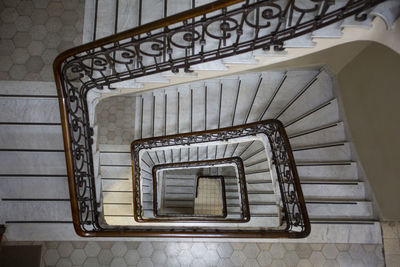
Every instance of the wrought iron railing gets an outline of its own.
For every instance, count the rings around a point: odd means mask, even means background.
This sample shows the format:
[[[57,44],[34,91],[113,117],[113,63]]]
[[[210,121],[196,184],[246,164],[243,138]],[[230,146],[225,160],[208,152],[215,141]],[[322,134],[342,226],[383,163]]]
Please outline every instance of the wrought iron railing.
[[[140,160],[139,151],[148,146],[150,141],[150,145],[157,145],[151,141],[145,139],[134,143],[132,147],[133,168],[134,180],[133,178],[134,198],[134,216],[136,221],[141,222],[159,222],[167,220],[172,221],[180,221],[184,220],[197,221],[219,221],[236,223],[241,222],[248,222],[250,219],[250,211],[247,192],[245,174],[244,169],[244,165],[241,158],[237,157],[197,161],[182,162],[161,164],[154,165],[152,168],[152,174],[153,178],[152,182],[153,186],[153,208],[154,218],[144,218],[143,213],[143,209],[140,190],[141,188]],[[236,219],[222,219],[210,216],[179,216],[181,217],[161,215],[158,212],[157,205],[159,201],[157,193],[157,172],[160,170],[165,170],[173,168],[205,167],[210,168],[223,164],[231,164],[235,165],[238,175],[237,180],[238,180],[241,205],[240,204],[241,211],[240,218]],[[158,140],[164,143],[174,143],[177,137],[172,137],[171,140]],[[188,137],[186,145],[192,144],[193,139]],[[165,139],[170,139],[170,137],[166,137]]]
[[[142,150],[192,144],[202,144],[206,143],[245,137],[254,136],[261,134],[265,135],[269,141],[269,145],[272,153],[272,161],[276,174],[282,202],[282,210],[286,229],[283,230],[261,231],[258,234],[266,236],[269,234],[286,237],[303,237],[309,234],[310,229],[310,225],[293,155],[283,126],[281,122],[277,120],[267,120],[260,122],[208,131],[181,134],[164,137],[147,138],[135,141],[132,144],[133,181],[134,195],[134,211],[135,217],[141,217],[142,211],[140,198],[141,194],[140,189],[141,178],[140,167],[140,155]],[[153,169],[153,177],[156,170]],[[153,194],[155,194],[155,188],[153,188]]]
[[[282,50],[285,41],[327,26],[350,16],[355,16],[356,20],[367,19],[362,12],[385,0],[349,0],[339,8],[332,6],[335,1],[312,0],[288,0],[283,3],[267,0],[261,0],[251,4],[247,1],[235,0],[221,0],[102,39],[65,51],[57,57],[54,63],[54,72],[59,98],[72,211],[74,226],[78,234],[85,236],[104,235],[122,235],[117,231],[109,231],[105,233],[99,222],[98,203],[96,199],[95,182],[92,150],[93,132],[89,120],[87,94],[92,89],[110,88],[115,83],[147,75],[168,71],[177,72],[180,68],[190,72],[190,66],[247,52],[260,48]],[[130,236],[156,236],[149,231],[141,234],[132,231]],[[239,7],[233,5],[242,2],[244,3]],[[159,231],[157,236],[164,236]],[[297,218],[289,218],[296,222]],[[291,201],[291,196],[286,197]]]

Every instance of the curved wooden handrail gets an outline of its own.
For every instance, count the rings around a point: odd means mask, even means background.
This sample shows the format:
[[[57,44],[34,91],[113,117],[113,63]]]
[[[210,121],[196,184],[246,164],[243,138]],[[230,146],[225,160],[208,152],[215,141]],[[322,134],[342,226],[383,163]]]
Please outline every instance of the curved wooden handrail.
[[[93,156],[91,150],[93,131],[90,125],[88,107],[86,99],[88,92],[95,87],[109,86],[116,82],[172,69],[173,65],[166,67],[166,62],[158,69],[146,72],[145,70],[138,74],[130,74],[132,70],[110,75],[101,79],[93,78],[93,72],[80,68],[79,64],[74,65],[75,61],[86,60],[86,55],[99,48],[108,49],[103,46],[116,44],[125,39],[132,38],[131,42],[137,41],[134,37],[147,34],[156,29],[167,29],[169,25],[199,17],[221,9],[226,11],[227,7],[245,1],[243,0],[221,0],[187,11],[126,31],[70,49],[62,53],[54,60],[53,69],[59,99],[60,113],[63,135],[72,213],[74,227],[77,233],[82,236],[150,236],[155,237],[170,236],[175,237],[176,233],[157,231],[135,232],[110,230],[103,228],[99,225],[94,178]],[[364,0],[350,1],[344,7],[327,13],[330,1],[327,1],[323,9],[324,14],[307,21],[298,23],[294,26],[275,31],[268,35],[241,43],[241,48],[227,47],[221,49],[221,54],[212,58],[197,58],[192,62],[183,62],[181,58],[177,67],[184,67],[234,55],[251,51],[255,49],[273,47],[279,50],[283,49],[283,42],[324,27],[350,16],[355,16],[358,21],[366,18],[362,12],[386,0]],[[304,204],[300,208],[305,212],[307,224],[305,228],[306,232],[299,233],[289,233],[283,236],[281,232],[255,233],[227,233],[201,234],[201,237],[305,237],[309,232],[309,223]],[[90,200],[85,202],[80,199],[78,204],[79,190],[76,179],[85,179],[92,185],[87,188]],[[296,178],[293,183],[301,192],[293,157],[284,129],[282,135],[285,140],[285,144]],[[255,9],[272,4],[267,0],[262,0],[253,4],[245,6]],[[243,10],[234,10],[230,15],[240,14],[245,17],[248,11],[245,7]],[[186,232],[178,236],[183,237],[190,237],[199,236],[199,233]],[[92,63],[104,64],[95,60],[96,55],[92,52]],[[269,11],[263,15],[269,19],[273,14]],[[87,77],[90,82],[83,82],[80,75]],[[304,202],[303,195],[299,194],[299,201]],[[293,4],[295,0],[290,0],[288,4],[288,8]],[[68,71],[77,76],[70,78]],[[115,63],[110,61],[108,67]],[[228,19],[222,15],[223,19]],[[241,35],[240,31],[236,34]]]
[[[123,32],[72,48],[58,55],[54,61],[53,66],[53,70],[58,94],[60,110],[60,115],[62,127],[67,173],[71,204],[72,216],[74,228],[77,234],[83,237],[97,236],[99,232],[93,231],[84,231],[79,218],[78,203],[76,197],[77,193],[75,188],[73,158],[73,154],[71,142],[70,127],[68,123],[67,100],[67,96],[63,83],[65,79],[62,75],[62,66],[67,59],[85,51],[91,50],[103,45],[111,43],[141,34],[176,23],[215,11],[244,1],[245,0],[220,0],[215,2],[162,19],[134,28]]]

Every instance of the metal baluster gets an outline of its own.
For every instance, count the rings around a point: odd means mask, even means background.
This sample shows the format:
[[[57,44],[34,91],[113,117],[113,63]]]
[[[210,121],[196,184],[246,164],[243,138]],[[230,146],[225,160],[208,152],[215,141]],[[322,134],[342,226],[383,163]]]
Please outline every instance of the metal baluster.
[[[260,116],[259,115],[258,121],[262,120],[262,119],[272,103],[275,97],[279,91],[282,85],[286,79],[287,77],[287,73],[285,73],[283,77],[279,83],[273,94],[269,100],[264,110]]]
[[[219,104],[218,119],[218,130],[220,127],[221,111],[222,99],[222,91],[223,85],[221,82],[220,87],[219,100]]]
[[[178,108],[177,112],[178,110],[177,115],[177,132],[179,135],[179,123],[180,107],[180,93],[178,90],[177,95],[177,110]]]
[[[94,20],[93,35],[93,41],[97,40],[96,39],[97,29],[97,22],[98,6],[98,0],[95,0],[95,13]],[[93,69],[93,64],[92,67]]]
[[[167,41],[165,34],[163,37],[163,62],[166,62],[166,49],[167,45],[166,44],[166,39]],[[168,0],[164,0],[164,18],[168,17],[167,16],[167,6]],[[167,30],[167,27],[165,27],[164,30],[164,32],[166,28]]]
[[[245,161],[251,158],[261,152],[264,151],[264,148],[262,148],[258,150],[246,158],[241,160]]]
[[[250,114],[255,101],[257,95],[262,81],[262,77],[260,76],[257,88],[256,89],[256,90],[251,103],[245,119],[244,124],[246,124],[248,120]]]
[[[295,103],[296,100],[308,90],[315,81],[317,81],[318,77],[322,71],[324,69],[320,69],[320,70],[313,79],[306,84],[301,91],[296,94],[288,103],[274,118],[276,119],[280,117],[285,111],[289,109],[292,104]]]
[[[165,96],[164,109],[165,113],[164,111],[164,136],[168,135],[166,134],[167,120],[167,94],[165,91]]]
[[[239,145],[239,143],[237,143],[232,153],[231,152],[231,157],[233,157]]]
[[[157,159],[158,163],[161,163],[158,155],[157,151],[154,151]]]
[[[193,89],[191,89],[191,113],[190,128],[190,132],[193,132]]]
[[[152,105],[153,103],[152,112],[152,126],[153,138],[155,135],[155,96],[153,92],[153,101]]]
[[[228,144],[225,144],[225,150],[224,148],[223,158],[225,158],[226,151],[228,146]]]
[[[97,26],[97,21],[98,5],[98,0],[95,0],[95,14],[94,18],[93,33],[92,41],[95,41],[96,40]],[[91,61],[91,74],[93,74],[94,62],[93,58]],[[95,50],[90,51],[93,53],[94,51]]]
[[[254,139],[238,156],[239,157],[241,157],[242,153],[243,155],[245,151],[246,152],[251,145],[254,145],[252,144],[256,141]]]
[[[142,0],[139,0],[139,9],[138,22],[138,26],[141,26],[142,24],[142,9],[143,5],[142,4]]]
[[[143,119],[144,113],[143,115],[144,109],[144,100],[142,95],[141,97],[141,101],[142,99],[141,104],[141,126],[140,139],[144,138],[143,137]]]
[[[205,88],[205,125],[204,130],[207,130],[207,92],[208,90],[206,85]]]
[[[148,151],[146,152],[151,161],[152,161],[153,165],[156,165],[154,161],[150,155],[150,153]]]
[[[233,127],[235,118],[236,111],[238,100],[238,98],[241,86],[241,80],[239,79],[237,91],[235,102],[233,113],[231,126],[232,125]]]

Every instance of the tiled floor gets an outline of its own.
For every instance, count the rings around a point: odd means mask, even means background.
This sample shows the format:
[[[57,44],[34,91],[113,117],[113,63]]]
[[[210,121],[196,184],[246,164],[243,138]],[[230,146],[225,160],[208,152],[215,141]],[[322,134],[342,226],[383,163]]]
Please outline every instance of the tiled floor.
[[[386,263],[387,267],[400,267],[400,222],[387,222],[382,224],[383,235],[384,241],[385,255]]]
[[[134,107],[136,99],[135,97],[119,96],[107,98],[101,101],[96,108],[96,120],[99,130],[99,144],[109,144],[113,145],[130,144],[134,138],[133,134],[134,132]]]
[[[70,48],[78,45],[82,43],[84,0],[65,0],[61,1],[53,0],[0,0],[0,80],[28,80],[53,81],[52,63],[55,57],[60,53]]]
[[[115,267],[134,266],[249,266],[253,267],[262,266],[276,266],[280,267],[291,266],[372,266],[384,266],[382,250],[382,245],[344,244],[301,244],[279,243],[207,243],[133,242],[42,242],[42,266],[111,266]]]

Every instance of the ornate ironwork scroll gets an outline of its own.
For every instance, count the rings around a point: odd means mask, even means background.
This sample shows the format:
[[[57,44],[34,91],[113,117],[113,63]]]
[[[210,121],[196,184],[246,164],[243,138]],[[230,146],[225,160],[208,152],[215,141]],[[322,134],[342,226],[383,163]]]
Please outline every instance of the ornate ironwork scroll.
[[[122,233],[118,231],[104,233],[105,229],[100,228],[95,189],[93,158],[91,150],[93,131],[90,126],[87,99],[88,92],[92,89],[110,88],[115,83],[165,71],[177,72],[180,68],[188,72],[193,65],[248,52],[257,49],[271,49],[282,50],[286,41],[327,26],[350,16],[355,16],[356,21],[368,18],[365,11],[386,0],[349,0],[338,7],[334,5],[334,1],[312,0],[293,0],[283,1],[261,0],[251,4],[247,1],[231,0],[221,0],[210,4],[191,10],[148,24],[65,51],[57,57],[54,63],[55,80],[58,91],[63,132],[74,226],[80,236],[116,236]],[[131,236],[146,236],[132,231]],[[164,236],[161,234],[149,234],[147,236]],[[233,5],[243,1],[242,6]]]
[[[295,163],[289,143],[283,126],[281,122],[277,120],[267,120],[255,123],[208,131],[182,134],[164,137],[149,138],[135,141],[132,144],[131,148],[133,164],[133,183],[135,196],[134,201],[134,212],[135,216],[141,217],[143,213],[141,206],[140,193],[141,174],[140,173],[140,151],[155,148],[183,145],[213,142],[263,134],[267,136],[272,150],[272,162],[275,167],[277,178],[279,184],[282,201],[284,218],[287,227],[285,231],[290,232],[303,234],[309,231],[310,226],[297,172]],[[184,167],[188,163],[177,163]],[[155,175],[157,169],[153,169],[153,178]],[[156,199],[152,201],[156,202]]]
[[[250,213],[245,176],[244,167],[242,159],[238,157],[207,160],[172,163],[154,165],[152,168],[153,184],[153,210],[155,218],[144,218],[140,192],[141,177],[140,176],[140,166],[136,164],[137,160],[134,159],[139,158],[139,154],[133,154],[132,156],[134,163],[133,169],[134,177],[133,181],[135,190],[134,201],[134,213],[135,219],[139,222],[157,222],[168,220],[183,221],[181,220],[202,221],[236,222],[234,223],[247,222],[250,220]],[[175,218],[178,216],[171,216],[159,215],[157,207],[158,202],[157,191],[157,172],[160,170],[164,170],[174,168],[203,167],[210,167],[223,165],[224,164],[234,164],[238,172],[238,181],[241,204],[240,206],[241,210],[240,218],[236,219],[225,219],[226,215],[226,204],[225,207],[225,215],[222,219],[214,216],[181,216],[181,218]],[[140,152],[140,148],[133,151]],[[136,143],[135,147],[141,147]]]

